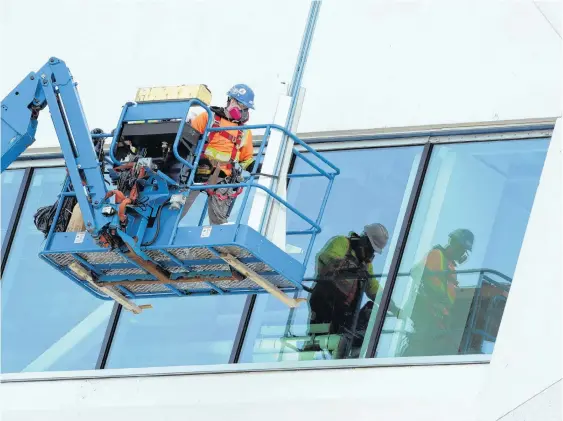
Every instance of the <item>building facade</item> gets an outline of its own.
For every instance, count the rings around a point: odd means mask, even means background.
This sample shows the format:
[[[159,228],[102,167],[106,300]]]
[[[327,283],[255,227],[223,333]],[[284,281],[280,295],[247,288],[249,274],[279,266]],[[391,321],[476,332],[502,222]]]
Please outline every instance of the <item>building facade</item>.
[[[43,11],[43,21],[57,21],[47,42],[37,43],[33,52],[26,48],[36,34],[27,33],[3,49],[6,65],[0,85],[3,95],[53,54],[65,59],[78,83],[89,125],[111,131],[122,107],[140,86],[207,83],[218,106],[231,83],[245,82],[258,93],[252,123],[271,123],[284,93],[300,84],[293,125],[297,135],[340,167],[305,276],[316,279],[315,257],[332,238],[363,230],[366,224],[381,223],[388,229],[390,242],[372,263],[379,286],[376,296],[361,303],[373,306],[355,353],[337,358],[322,327],[312,333],[307,303],[292,311],[268,295],[163,299],[151,301],[152,309],[136,315],[87,294],[37,257],[45,240],[32,221],[38,208],[55,203],[66,175],[55,134],[45,112],[33,147],[2,176],[2,409],[5,420],[136,419],[251,419],[299,417],[417,420],[561,420],[561,147],[561,1],[423,2],[281,2],[246,1],[219,5],[210,2],[98,1],[80,10],[61,0]],[[444,323],[437,331],[420,313],[421,304],[435,308],[437,298],[423,299],[428,253],[448,247],[451,234],[463,228],[473,235],[472,252],[454,268],[456,283]],[[324,186],[317,178],[294,178],[287,184],[287,200],[307,214],[317,213]],[[14,29],[25,17],[30,6],[9,1],[2,25]],[[289,236],[288,253],[303,259],[306,240]],[[202,196],[182,224],[198,224],[204,203]],[[287,230],[300,229],[299,221],[288,214]],[[300,171],[301,161],[289,163],[288,173]],[[308,35],[311,49],[300,55]]]

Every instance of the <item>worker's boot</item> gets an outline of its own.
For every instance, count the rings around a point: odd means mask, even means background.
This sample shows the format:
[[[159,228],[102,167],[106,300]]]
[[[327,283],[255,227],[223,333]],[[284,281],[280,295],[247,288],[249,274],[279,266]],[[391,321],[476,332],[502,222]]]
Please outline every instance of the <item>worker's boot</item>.
[[[333,359],[344,359],[348,358],[349,351],[352,344],[353,338],[350,334],[346,332],[341,334],[341,337],[337,349],[333,353]]]

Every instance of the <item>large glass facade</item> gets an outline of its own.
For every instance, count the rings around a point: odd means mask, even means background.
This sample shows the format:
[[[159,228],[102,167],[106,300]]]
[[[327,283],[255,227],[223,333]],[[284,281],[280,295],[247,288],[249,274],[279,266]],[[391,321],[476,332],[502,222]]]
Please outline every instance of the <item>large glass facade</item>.
[[[38,254],[42,249],[45,239],[42,233],[35,228],[33,216],[38,208],[53,204],[61,190],[65,175],[64,168],[35,169],[30,185],[4,272],[2,282],[1,334],[2,338],[1,366],[2,372],[25,372],[94,369],[112,308],[112,303],[94,298],[39,258]],[[3,201],[2,206],[10,205]]]
[[[211,297],[158,299],[147,301],[154,307],[138,315],[126,311],[122,312],[106,366],[106,368],[119,368],[228,363],[245,301],[246,296]]]
[[[382,336],[377,351],[377,356],[417,356],[491,353],[522,243],[548,147],[549,139],[441,145],[434,148],[400,267],[392,297],[401,310],[386,320],[387,333]]]
[[[152,308],[137,316],[122,309],[117,320],[110,320],[114,304],[94,298],[37,257],[46,240],[33,224],[36,209],[54,203],[65,179],[65,168],[34,168],[4,268],[2,283],[1,371],[5,373],[95,369],[102,355],[107,355],[104,368],[128,368],[220,364],[236,361],[243,363],[333,359],[366,357],[368,339],[377,339],[376,357],[430,356],[492,353],[549,144],[549,138],[515,140],[350,149],[343,148],[322,153],[340,168],[322,222],[322,231],[315,240],[306,267],[306,302],[291,310],[270,295],[259,295],[250,303],[247,296],[151,299]],[[316,178],[290,178],[287,200],[309,216],[316,215],[327,180]],[[381,224],[387,233],[388,242],[361,271],[350,275],[350,261],[361,261],[361,243],[366,225]],[[13,170],[2,173],[2,242],[9,224],[25,170]],[[414,190],[414,183],[424,164],[421,160],[424,146],[431,154],[422,182],[406,240],[399,237]],[[379,338],[371,338],[384,287],[394,281],[389,309]],[[287,237],[287,252],[301,262],[306,258],[308,237],[293,235]],[[201,195],[180,225],[198,225],[206,197]],[[301,220],[288,212],[286,229],[293,231],[305,228]],[[389,279],[392,259],[400,257],[397,279]],[[327,285],[347,297],[343,304],[325,290]],[[294,173],[304,172],[303,161],[295,160]],[[230,219],[235,220],[241,205],[238,199]],[[105,336],[109,325],[116,326],[113,335]]]
[[[343,323],[346,327],[329,326],[329,320],[340,318],[339,311],[353,312],[355,306],[362,317],[354,327],[360,337],[354,345],[361,346],[363,334],[362,320],[368,320],[373,308],[377,309],[386,279],[385,274],[393,254],[396,239],[422,152],[422,146],[413,146],[325,152],[325,156],[341,169],[341,174],[336,178],[322,222],[322,231],[316,239],[307,267],[306,277],[320,281],[309,285],[323,289],[325,279],[318,279],[320,260],[330,253],[331,244],[350,238],[352,232],[361,234],[367,224],[380,223],[387,229],[390,239],[388,246],[373,261],[373,282],[379,283],[379,288],[371,298],[366,294],[361,297],[361,301],[342,309],[332,303],[315,302],[311,300],[308,292],[301,295],[309,300],[292,311],[271,296],[261,296],[257,298],[240,359],[241,362],[269,362],[290,360],[345,358],[360,349],[339,351],[341,329],[354,329],[353,314]],[[288,200],[309,215],[315,214],[321,201],[325,181],[317,178],[300,178],[291,180],[288,190]],[[298,258],[302,257],[307,246],[308,238],[288,237],[289,249]],[[303,229],[299,218],[288,216],[288,230]],[[321,321],[311,320],[311,311],[331,313]],[[297,159],[294,173],[304,172],[305,166]],[[323,296],[324,301],[330,300]]]
[[[116,332],[105,367],[110,368],[120,368],[220,364],[228,363],[247,296],[237,295],[235,296],[216,296],[192,298],[177,298],[149,300],[139,300],[140,304],[150,304],[154,307],[138,315],[125,311],[121,313]],[[208,218],[205,206],[207,197],[206,193],[201,193],[179,225],[190,226],[208,224]],[[238,215],[241,199],[235,202],[229,220],[234,221]],[[249,207],[246,208],[243,221],[247,220]]]

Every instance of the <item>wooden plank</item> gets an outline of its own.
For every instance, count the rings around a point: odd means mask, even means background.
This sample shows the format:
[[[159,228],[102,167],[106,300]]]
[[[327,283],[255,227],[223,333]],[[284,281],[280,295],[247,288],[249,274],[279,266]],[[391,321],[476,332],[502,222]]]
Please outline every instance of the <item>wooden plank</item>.
[[[227,253],[219,253],[220,257],[241,273],[278,299],[289,307],[294,308],[298,306],[302,302],[307,300],[304,298],[299,298],[295,299],[288,296],[275,285],[248,267],[233,256]]]
[[[126,243],[128,250],[129,251],[124,253],[125,256],[133,261],[140,267],[147,271],[150,274],[154,276],[163,283],[171,283],[173,282],[169,277],[167,273],[154,263],[146,260],[137,255],[133,249],[130,245]]]
[[[88,282],[91,286],[105,294],[113,299],[120,304],[126,309],[136,314],[140,314],[145,308],[151,308],[150,305],[139,306],[129,300],[121,294],[116,292],[111,288],[102,286],[95,282],[88,270],[87,270],[81,265],[75,262],[74,262],[69,265],[69,269],[70,269],[80,278]]]
[[[86,232],[86,227],[84,223],[81,211],[78,203],[77,202],[73,209],[72,214],[67,227],[66,232]]]

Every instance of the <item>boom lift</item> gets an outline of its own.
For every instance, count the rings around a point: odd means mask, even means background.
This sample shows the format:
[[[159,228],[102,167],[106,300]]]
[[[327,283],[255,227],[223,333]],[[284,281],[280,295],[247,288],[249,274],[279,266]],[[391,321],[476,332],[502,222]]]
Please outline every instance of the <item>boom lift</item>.
[[[129,102],[124,105],[116,128],[110,133],[89,130],[75,83],[69,69],[63,61],[53,57],[37,72],[31,72],[2,102],[2,144],[1,171],[5,170],[34,142],[40,111],[48,106],[65,161],[68,174],[40,257],[97,298],[116,301],[135,314],[144,310],[132,300],[140,298],[241,294],[270,293],[292,308],[300,302],[287,294],[301,289],[305,269],[333,182],[340,170],[296,136],[279,125],[272,124],[225,128],[212,128],[212,113],[207,103],[193,95],[182,98]],[[310,165],[312,171],[304,174],[291,174],[291,177],[321,177],[327,180],[323,201],[315,218],[305,215],[258,180],[257,167],[264,156],[270,133],[279,131],[294,142],[293,154]],[[194,183],[196,167],[210,132],[228,130],[264,130],[252,172],[239,172],[237,180],[228,184]],[[260,232],[242,223],[243,211],[248,202],[250,189],[259,189],[295,214],[307,225],[307,229],[288,231],[287,235],[309,236],[309,243],[303,259],[299,261],[274,244]],[[230,187],[245,191],[236,222],[230,225],[202,226],[203,215],[198,226],[179,226],[190,192],[212,190],[220,187]],[[66,197],[75,197],[82,213],[86,232],[68,232],[56,227]],[[193,106],[201,107],[210,116],[203,136],[185,122]],[[182,171],[178,181],[165,173],[171,161],[182,164]],[[109,158],[104,155],[103,144],[110,138]],[[231,267],[244,276],[234,278]],[[107,180],[106,174],[112,175],[113,183]]]

